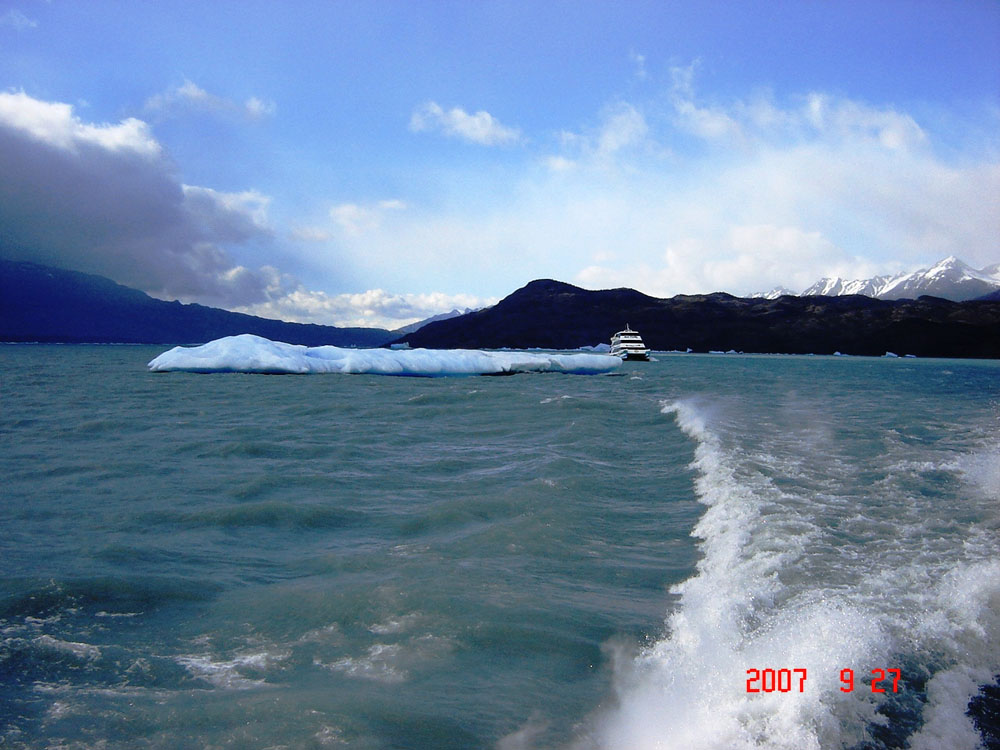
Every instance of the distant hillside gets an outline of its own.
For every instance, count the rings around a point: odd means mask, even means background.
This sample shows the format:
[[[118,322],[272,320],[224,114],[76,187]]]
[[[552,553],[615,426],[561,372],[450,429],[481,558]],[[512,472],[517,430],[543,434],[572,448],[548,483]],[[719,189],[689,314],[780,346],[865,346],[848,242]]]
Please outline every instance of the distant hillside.
[[[450,312],[441,313],[430,317],[393,330],[392,333],[399,337],[416,331],[428,324],[436,321],[448,319],[472,312],[471,308],[466,308],[463,312],[453,308]]]
[[[916,300],[886,301],[858,295],[829,297],[781,297],[775,300],[738,298],[722,293],[657,299],[629,289],[590,291],[553,280],[535,280],[490,308],[427,325],[402,339],[411,346],[434,348],[574,348],[608,341],[613,333],[629,325],[640,332],[648,346],[658,350],[737,351],[753,352],[881,355],[888,351],[921,356],[1000,358],[1000,303],[988,301],[955,302],[926,296]]]
[[[290,343],[310,345],[379,346],[395,337],[383,329],[337,327],[283,322],[199,305],[157,300],[140,291],[120,285],[104,277],[48,267],[26,262],[0,260],[0,342],[130,343],[182,344],[201,343],[228,335],[250,333]]]

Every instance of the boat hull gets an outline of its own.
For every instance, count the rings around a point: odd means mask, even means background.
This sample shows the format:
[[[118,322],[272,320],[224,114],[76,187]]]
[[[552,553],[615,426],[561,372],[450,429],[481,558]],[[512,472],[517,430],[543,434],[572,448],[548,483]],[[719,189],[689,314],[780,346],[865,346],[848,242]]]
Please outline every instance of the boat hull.
[[[614,334],[611,340],[610,354],[626,361],[648,361],[648,349],[637,332],[626,326],[626,329]]]

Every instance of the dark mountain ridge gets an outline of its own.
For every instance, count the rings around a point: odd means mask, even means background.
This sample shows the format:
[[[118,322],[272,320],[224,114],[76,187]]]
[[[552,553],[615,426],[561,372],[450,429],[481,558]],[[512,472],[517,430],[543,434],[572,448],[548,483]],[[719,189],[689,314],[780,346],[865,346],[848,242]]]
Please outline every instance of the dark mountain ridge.
[[[1000,358],[1000,302],[982,301],[955,302],[925,295],[915,300],[880,300],[859,295],[795,297],[786,295],[773,300],[739,298],[723,293],[655,298],[630,289],[590,291],[562,282],[546,279],[531,282],[492,307],[455,318],[432,323],[400,339],[411,346],[434,348],[571,348],[608,342],[612,334],[628,325],[640,332],[647,345],[656,350],[735,351],[770,353],[883,355],[886,351],[920,356]]]
[[[349,328],[285,322],[193,304],[157,300],[140,291],[120,285],[104,277],[23,262],[0,259],[0,341],[15,342],[187,344],[204,342],[230,335],[250,333],[289,343],[309,345],[379,346],[396,337],[387,330],[370,328]]]
[[[926,296],[913,300],[881,300],[858,295],[744,299],[724,293],[656,298],[628,288],[593,291],[546,278],[529,283],[490,308],[431,323],[397,340],[419,348],[540,348],[567,349],[607,342],[612,334],[627,324],[640,331],[648,346],[658,350],[724,351],[880,355],[888,351],[919,356],[1000,358],[1000,301],[990,299],[957,302]],[[385,345],[399,335],[382,329],[348,328],[282,322],[198,305],[161,301],[102,277],[28,263],[0,260],[0,341],[19,342],[190,344],[242,333],[252,333],[287,343],[368,347]]]

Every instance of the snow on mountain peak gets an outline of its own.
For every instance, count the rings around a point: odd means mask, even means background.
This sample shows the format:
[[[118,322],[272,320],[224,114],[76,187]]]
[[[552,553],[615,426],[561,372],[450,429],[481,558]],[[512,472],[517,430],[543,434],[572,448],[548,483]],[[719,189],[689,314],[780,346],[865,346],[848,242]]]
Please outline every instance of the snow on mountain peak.
[[[1000,288],[1000,262],[977,271],[955,256],[950,255],[932,266],[908,273],[872,277],[868,279],[846,280],[839,278],[823,278],[804,290],[800,296],[820,295],[831,296],[857,294],[884,299],[915,298],[922,295],[930,295],[958,301],[972,299],[985,295]]]

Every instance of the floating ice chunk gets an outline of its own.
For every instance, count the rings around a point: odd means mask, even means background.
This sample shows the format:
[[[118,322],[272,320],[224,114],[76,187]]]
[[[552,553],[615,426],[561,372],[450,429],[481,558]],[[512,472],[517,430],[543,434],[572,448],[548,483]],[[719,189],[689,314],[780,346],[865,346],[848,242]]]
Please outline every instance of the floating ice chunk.
[[[278,342],[250,334],[220,338],[197,347],[176,347],[156,357],[147,364],[153,372],[180,371],[205,373],[222,372],[265,373],[275,374],[336,373],[399,375],[434,377],[447,376],[512,374],[522,372],[557,372],[573,374],[596,374],[610,372],[621,365],[620,358],[598,354],[563,354],[529,353],[515,351],[348,349],[331,346],[309,347]]]

